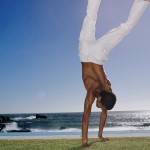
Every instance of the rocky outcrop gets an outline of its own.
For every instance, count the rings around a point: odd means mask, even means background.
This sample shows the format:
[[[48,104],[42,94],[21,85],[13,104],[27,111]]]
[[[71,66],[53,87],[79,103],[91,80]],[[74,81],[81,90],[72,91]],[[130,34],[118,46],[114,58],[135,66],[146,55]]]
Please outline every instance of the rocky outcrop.
[[[47,117],[47,116],[39,114],[36,114],[36,119],[46,119]]]
[[[62,127],[64,126],[60,127],[60,130],[62,130],[66,129],[66,127]]]
[[[4,124],[0,124],[0,132],[7,126]]]
[[[31,130],[27,129],[21,129],[19,130],[9,130],[5,132],[31,132]]]
[[[4,122],[11,121],[11,119],[9,117],[0,115],[0,122]]]

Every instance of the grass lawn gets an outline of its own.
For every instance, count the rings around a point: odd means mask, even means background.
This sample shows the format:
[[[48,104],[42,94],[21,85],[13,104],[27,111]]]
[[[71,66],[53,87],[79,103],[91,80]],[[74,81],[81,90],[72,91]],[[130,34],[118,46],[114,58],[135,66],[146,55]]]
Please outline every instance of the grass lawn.
[[[82,148],[81,145],[81,139],[48,139],[44,140],[40,139],[18,140],[0,140],[0,150],[81,150],[85,149],[92,150],[150,150],[150,137],[129,137],[127,138],[113,138],[109,141],[105,142],[101,142],[97,139],[93,138],[89,139],[89,144],[92,145],[88,148]]]

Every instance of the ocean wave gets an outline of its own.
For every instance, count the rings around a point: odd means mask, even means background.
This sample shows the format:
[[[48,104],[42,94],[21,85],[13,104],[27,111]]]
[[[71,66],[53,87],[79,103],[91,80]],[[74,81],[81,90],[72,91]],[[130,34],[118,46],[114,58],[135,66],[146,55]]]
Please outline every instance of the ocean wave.
[[[128,131],[139,130],[139,129],[135,127],[131,127],[127,126],[129,127],[125,126],[127,127],[114,127],[108,128],[104,128],[104,131]]]
[[[124,123],[123,126],[127,126],[138,127],[146,127],[144,128],[149,127],[150,127],[150,123],[146,122],[140,123],[135,123],[129,122],[131,123]]]
[[[57,129],[46,130],[40,129],[31,129],[31,132],[81,132],[81,129],[73,128],[69,128],[61,130]]]
[[[136,130],[140,130],[138,128],[134,127],[123,127],[117,126],[119,127],[108,127],[104,128],[104,131],[127,131]],[[100,130],[97,128],[91,128],[90,127],[89,132],[94,132]]]
[[[37,129],[31,129],[31,132],[46,132],[57,133],[55,132],[60,133],[64,132],[62,133],[67,132],[81,132],[81,129],[77,128],[68,128],[66,129],[61,130],[59,129],[55,129],[51,130],[53,129],[49,130]],[[139,128],[133,127],[108,127],[103,129],[105,130],[103,131],[111,131],[109,132],[114,131],[132,131],[141,130]],[[99,129],[97,128],[89,128],[89,130],[87,131],[92,132],[98,132]]]
[[[121,127],[150,127],[150,123],[148,122],[142,122],[144,123],[138,122],[118,122],[120,123],[112,122],[108,122],[106,125],[106,127],[112,127],[110,128],[118,127],[116,128]]]
[[[29,129],[31,132],[38,133],[44,132],[55,133],[78,133],[82,132],[80,128],[66,128],[61,130],[59,129],[49,129],[35,128],[31,128]],[[106,127],[104,128],[104,132],[114,132],[119,131],[117,132],[122,131],[140,131],[141,129],[145,130],[149,130],[150,129],[149,127],[145,128],[141,127],[125,126],[124,127],[122,126],[123,127],[117,126],[119,127]],[[15,122],[10,123],[5,124],[6,126],[3,130],[3,132],[16,131],[22,130],[22,128],[19,128],[17,123]],[[87,131],[92,132],[98,132],[99,128],[98,130],[98,126],[97,128],[89,128],[89,130]]]
[[[20,130],[22,128],[19,128],[17,123],[15,122],[11,122],[13,123],[7,123],[5,124],[5,128],[2,130],[5,132],[13,130]]]
[[[36,119],[36,116],[31,115],[33,116],[23,117],[17,117],[12,119],[17,121],[21,120],[31,120]]]

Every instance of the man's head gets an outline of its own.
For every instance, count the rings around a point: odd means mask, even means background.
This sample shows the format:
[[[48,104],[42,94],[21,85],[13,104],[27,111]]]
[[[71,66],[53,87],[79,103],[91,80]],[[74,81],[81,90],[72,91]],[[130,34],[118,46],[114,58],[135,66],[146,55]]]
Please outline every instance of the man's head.
[[[116,97],[114,93],[104,90],[103,91],[102,90],[100,94],[101,98],[101,103],[107,110],[111,110],[114,106],[116,102]]]

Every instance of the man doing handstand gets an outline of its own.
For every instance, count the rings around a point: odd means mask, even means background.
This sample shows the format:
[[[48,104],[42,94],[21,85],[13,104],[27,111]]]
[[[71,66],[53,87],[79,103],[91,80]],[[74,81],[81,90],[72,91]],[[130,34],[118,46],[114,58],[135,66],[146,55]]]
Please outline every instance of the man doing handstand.
[[[110,139],[104,138],[102,134],[103,133],[103,129],[106,121],[107,115],[107,110],[111,110],[114,106],[116,102],[116,97],[114,93],[112,91],[111,84],[107,77],[103,68],[104,63],[105,63],[110,52],[133,28],[137,23],[141,17],[148,5],[150,0],[134,0],[134,3],[132,7],[127,21],[119,26],[111,30],[103,36],[100,38],[96,40],[95,37],[95,26],[97,19],[97,14],[101,1],[102,0],[88,0],[87,11],[83,24],[80,35],[79,42],[79,53],[80,59],[82,66],[82,76],[85,88],[87,92],[84,104],[84,111],[82,121],[82,145],[86,147],[87,145],[88,147],[88,128],[89,118],[91,111],[92,105],[95,99],[97,99],[96,104],[97,107],[102,109],[99,126],[99,131],[98,136],[102,141],[106,141]]]

